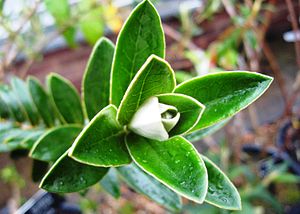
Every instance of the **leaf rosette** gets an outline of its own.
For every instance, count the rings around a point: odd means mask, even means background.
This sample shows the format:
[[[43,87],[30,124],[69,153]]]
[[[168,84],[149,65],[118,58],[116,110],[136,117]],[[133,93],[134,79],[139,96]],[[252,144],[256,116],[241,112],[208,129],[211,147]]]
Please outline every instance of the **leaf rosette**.
[[[165,40],[160,18],[155,8],[149,0],[144,0],[134,9],[121,30],[115,47],[107,38],[100,38],[96,44],[89,59],[82,83],[82,100],[78,95],[74,86],[68,81],[57,75],[51,74],[48,78],[49,95],[35,79],[29,78],[29,92],[22,96],[22,91],[27,90],[22,81],[13,81],[14,91],[7,87],[0,87],[1,117],[10,117],[19,122],[29,119],[31,123],[36,124],[40,115],[46,127],[59,126],[51,129],[40,135],[32,147],[30,153],[31,157],[40,161],[49,162],[52,166],[42,180],[40,187],[48,191],[64,193],[83,190],[103,179],[100,183],[114,196],[118,197],[120,193],[117,173],[132,188],[171,210],[176,211],[181,208],[180,195],[198,203],[206,202],[224,209],[235,210],[241,209],[241,201],[238,191],[224,173],[210,160],[200,154],[189,140],[195,141],[223,126],[234,115],[245,108],[262,95],[272,82],[272,78],[258,73],[242,71],[220,72],[193,78],[176,85],[175,72],[165,60]],[[0,149],[7,150],[20,147],[15,143],[21,133],[13,127],[14,132],[0,131],[0,139],[9,138],[8,143],[0,143]],[[42,103],[52,104],[45,108]],[[108,168],[117,167],[115,172]]]

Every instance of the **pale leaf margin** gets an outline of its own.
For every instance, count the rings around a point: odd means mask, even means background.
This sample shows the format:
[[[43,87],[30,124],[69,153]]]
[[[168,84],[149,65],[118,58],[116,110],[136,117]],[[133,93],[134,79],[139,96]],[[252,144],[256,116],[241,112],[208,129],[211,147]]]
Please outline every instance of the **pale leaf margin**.
[[[142,74],[143,74],[144,70],[153,59],[155,59],[165,64],[168,68],[172,77],[173,87],[174,88],[173,91],[174,91],[176,87],[176,83],[175,72],[167,61],[153,54],[152,55],[148,57],[148,58],[143,65],[136,74],[128,87],[122,99],[117,112],[117,119],[119,122],[119,117],[120,111],[123,105],[123,104],[129,95],[129,94],[131,91],[131,89],[136,83],[139,79]],[[155,95],[154,95],[152,96],[157,96]]]
[[[113,70],[114,70],[116,54],[119,48],[118,47],[119,39],[123,34],[124,31],[122,30],[125,29],[127,24],[127,23],[135,12],[135,11],[139,9],[139,7],[147,1],[153,8],[156,14],[159,18],[160,22],[160,27],[164,33],[162,22],[159,14],[152,2],[148,0],[143,0],[139,5],[134,8],[130,14],[130,16],[128,17],[120,30],[119,34],[117,38],[113,60],[111,68],[110,83],[110,90],[109,103],[112,104],[112,90],[113,74]],[[166,49],[166,45],[165,36],[163,36],[163,40],[164,50]],[[162,57],[164,60],[165,56],[165,50]],[[123,95],[123,97],[121,101],[124,99],[125,95]],[[133,81],[132,79],[131,83]],[[119,107],[121,104],[120,102],[120,104]],[[175,77],[175,74],[174,75]]]
[[[102,114],[103,111],[112,107],[113,108],[117,111],[117,108],[112,104],[110,104],[104,108],[97,114],[94,117],[84,128],[77,137],[74,142],[70,148],[68,152],[68,156],[74,160],[80,163],[92,166],[99,167],[103,167],[107,168],[112,167],[117,167],[127,165],[128,163],[127,164],[111,165],[105,165],[95,164],[87,161],[83,161],[79,159],[75,158],[77,157],[72,156],[73,151],[75,148],[79,140],[82,136],[89,128],[92,123],[96,120],[98,115]],[[124,133],[125,135],[125,131],[123,128],[123,130],[115,134],[116,135],[117,135]],[[124,140],[125,142],[125,139]]]

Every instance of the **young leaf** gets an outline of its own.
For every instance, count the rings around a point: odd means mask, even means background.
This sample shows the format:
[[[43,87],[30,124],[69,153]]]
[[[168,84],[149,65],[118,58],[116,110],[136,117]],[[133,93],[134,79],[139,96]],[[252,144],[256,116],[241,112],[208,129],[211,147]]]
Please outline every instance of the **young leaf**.
[[[124,25],[120,32],[117,40],[116,49],[114,57],[111,78],[110,98],[110,102],[118,107],[127,88],[135,75],[151,54],[154,54],[164,59],[165,51],[165,40],[160,18],[156,10],[150,1],[145,0],[139,4],[131,14]]]
[[[54,103],[60,115],[62,120],[67,123],[74,123],[83,124],[84,120],[83,113],[81,105],[80,98],[76,89],[69,80],[68,80],[57,74],[52,73],[47,77],[48,85],[50,89],[51,95],[54,101]]]
[[[19,78],[15,77],[11,79],[11,83],[12,87],[14,93],[20,102],[23,106],[25,110],[32,125],[37,125],[39,121],[39,116],[36,108],[33,102],[29,92],[27,86],[24,81]]]
[[[197,151],[191,144],[182,137],[178,136],[171,138],[166,141],[160,141],[152,140],[133,134],[126,135],[126,144],[131,156],[135,162],[140,167],[146,172],[151,175],[170,188],[179,194],[198,203],[202,203],[204,201],[208,186],[207,173],[204,163]]]
[[[239,194],[237,190],[226,175],[210,160],[207,157],[203,156],[201,157],[204,161],[207,170],[208,176],[208,191],[205,200],[206,202],[223,209],[236,210],[240,210],[241,208],[241,199]]]
[[[186,95],[173,93],[171,94],[166,94],[158,95],[159,102],[165,104],[170,105],[176,107],[178,111],[180,114],[180,118],[178,122],[174,128],[169,132],[169,135],[172,136],[179,135],[187,132],[193,128],[193,126],[197,124],[200,119],[203,112],[205,108],[206,107],[193,98]]]
[[[6,86],[1,86],[0,89],[0,96],[7,106],[12,113],[13,116],[16,121],[20,122],[24,122],[27,118],[26,112],[21,104],[18,100],[15,94]]]
[[[114,168],[110,168],[107,174],[101,179],[100,184],[104,189],[107,192],[111,195],[116,199],[118,199],[120,196],[120,184],[116,170]]]
[[[46,8],[51,14],[54,17],[56,24],[63,32],[64,37],[69,46],[73,47],[74,45],[75,47],[75,34],[76,32],[74,27],[72,26],[67,26],[71,24],[67,22],[71,19],[71,13],[69,4],[68,0],[45,0],[45,4]]]
[[[126,183],[133,189],[137,192],[146,196],[152,200],[172,211],[178,211],[182,208],[181,198],[177,194],[167,187],[151,176],[142,171],[136,164],[132,163],[132,164],[117,168],[118,172]]]
[[[53,103],[49,96],[42,86],[41,85],[38,80],[31,76],[27,79],[27,82],[30,94],[33,101],[46,126],[50,127],[54,126],[55,120],[55,115],[53,107]]]
[[[78,125],[66,125],[62,126],[59,126],[49,130],[42,136],[39,139],[34,145],[30,152],[29,156],[35,159],[48,162],[52,162],[56,161],[59,157],[65,153],[65,151],[69,149],[76,138],[82,129],[82,127]]]
[[[192,131],[208,127],[222,120],[232,116],[238,112],[245,108],[261,96],[270,85],[273,79],[273,78],[260,74],[251,72],[235,71],[233,72],[220,72],[203,76],[201,77],[194,78],[179,85],[175,88],[175,93],[180,93],[188,95],[194,98],[206,106],[206,108],[198,124],[193,129]]]
[[[176,84],[174,72],[168,63],[164,60],[154,55],[151,55],[144,64],[138,72],[130,84],[123,98],[119,108],[117,118],[119,122],[123,125],[128,124],[137,110],[143,103],[145,101],[152,96],[158,95],[164,93],[168,93],[173,91]]]
[[[131,163],[131,159],[129,155],[124,142],[124,138],[125,132],[116,119],[117,110],[115,106],[109,105],[98,113],[91,121],[83,130],[77,138],[71,148],[69,154],[69,156],[78,161],[85,164],[96,166],[102,166],[106,167],[113,166],[118,166]]]
[[[54,164],[47,173],[42,180],[39,187],[51,192],[63,193],[76,192],[85,189],[90,186],[98,182],[107,172],[109,168],[96,167],[82,164],[72,159],[67,155],[68,151],[60,157]]]
[[[109,104],[109,88],[110,74],[112,62],[114,51],[114,46],[112,42],[106,38],[100,38],[95,45],[93,50],[90,56],[84,76],[82,86],[84,104],[88,117],[90,120],[103,108]]]

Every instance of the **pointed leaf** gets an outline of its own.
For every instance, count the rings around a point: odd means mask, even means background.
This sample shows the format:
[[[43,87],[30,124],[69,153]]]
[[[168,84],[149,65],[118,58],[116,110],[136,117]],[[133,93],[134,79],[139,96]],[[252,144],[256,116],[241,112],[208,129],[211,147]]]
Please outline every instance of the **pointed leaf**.
[[[180,118],[178,122],[174,128],[169,132],[169,135],[172,136],[179,135],[187,132],[190,130],[198,123],[205,108],[206,107],[193,98],[182,94],[177,94],[174,93],[170,94],[164,94],[157,96],[159,100],[160,103],[167,104],[176,107],[178,111],[180,114]]]
[[[176,84],[174,72],[168,63],[164,60],[152,54],[147,60],[142,67],[138,72],[130,84],[124,96],[119,108],[117,117],[119,122],[124,125],[128,124],[132,118],[134,114],[143,103],[145,101],[152,96],[158,95],[164,93],[168,93],[173,91]]]
[[[39,187],[51,192],[64,193],[73,192],[77,192],[86,188],[98,182],[107,172],[109,168],[96,167],[82,164],[72,159],[66,155],[68,151],[58,159],[44,177]]]
[[[114,51],[114,45],[106,38],[101,38],[95,45],[89,59],[83,79],[83,98],[87,115],[90,120],[103,108],[109,104],[109,85],[111,68]]]
[[[11,79],[11,82],[12,88],[14,92],[14,93],[20,102],[23,106],[25,110],[32,125],[37,125],[39,121],[39,116],[36,108],[32,100],[27,86],[24,81],[19,78],[15,77]]]
[[[82,129],[82,127],[78,125],[65,125],[63,126],[59,126],[49,130],[42,136],[39,139],[34,145],[30,152],[29,156],[35,159],[48,162],[53,162],[55,161],[69,149],[76,138]]]
[[[158,141],[152,140],[133,134],[129,134],[126,138],[126,144],[129,150],[131,156],[137,165],[142,168],[142,169],[179,194],[189,199],[199,203],[203,203],[207,190],[208,181],[206,169],[204,163],[195,148],[187,141],[183,137],[178,136],[171,138],[166,141]]]
[[[191,79],[177,86],[174,92],[185,94],[195,98],[197,100],[206,106],[206,108],[198,124],[192,130],[196,130],[210,126],[222,120],[232,116],[238,112],[245,108],[261,96],[270,85],[273,79],[272,78],[261,74],[250,72],[235,71],[233,72],[220,72]]]
[[[98,113],[84,129],[77,138],[74,143],[70,150],[69,156],[82,163],[90,165],[99,166],[103,166],[107,167],[112,166],[118,166],[131,163],[131,159],[126,148],[124,141],[124,130],[116,120],[117,109],[114,105],[109,105]]]
[[[132,163],[132,164],[125,166],[117,168],[118,172],[126,183],[133,189],[137,192],[146,196],[152,200],[172,211],[176,211],[180,210],[182,206],[181,199],[177,194],[154,178],[141,170],[136,164]]]
[[[48,85],[50,89],[51,95],[54,101],[54,103],[60,115],[62,120],[67,123],[74,123],[83,124],[84,120],[83,113],[81,105],[80,98],[76,89],[70,81],[57,74],[52,73],[47,77]]]
[[[0,87],[0,96],[2,99],[4,101],[11,112],[15,120],[19,122],[24,122],[27,118],[26,112],[21,104],[18,100],[15,94],[5,85]]]
[[[145,0],[136,7],[127,20],[120,32],[117,41],[112,70],[111,79],[110,102],[118,107],[130,83],[138,71],[151,54],[154,54],[164,59],[165,51],[165,40],[160,18],[158,13],[150,1]]]
[[[32,99],[36,107],[44,122],[47,127],[51,127],[54,126],[55,120],[55,115],[52,101],[47,93],[36,78],[35,78],[31,76],[27,79],[27,82],[31,96]]]
[[[120,184],[117,173],[115,168],[110,168],[107,174],[104,176],[100,182],[101,185],[104,189],[106,191],[116,199],[118,199],[120,196]]]
[[[223,209],[236,210],[240,210],[241,208],[241,199],[239,194],[236,188],[225,174],[210,160],[206,157],[202,155],[202,158],[204,161],[207,170],[208,176],[208,191],[205,200],[206,202]]]

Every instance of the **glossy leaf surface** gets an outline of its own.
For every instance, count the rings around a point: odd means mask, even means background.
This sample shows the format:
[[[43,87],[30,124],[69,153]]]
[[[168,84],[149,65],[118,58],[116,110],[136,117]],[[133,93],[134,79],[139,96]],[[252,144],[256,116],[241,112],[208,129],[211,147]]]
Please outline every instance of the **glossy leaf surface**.
[[[181,209],[182,206],[181,202],[181,198],[177,194],[154,178],[146,173],[135,164],[133,162],[132,164],[117,168],[118,172],[126,183],[133,189],[137,192],[142,194],[146,196],[152,200],[173,211],[177,211]]]
[[[165,51],[165,40],[160,18],[156,10],[150,1],[145,0],[136,7],[127,20],[120,32],[117,41],[113,64],[111,80],[111,89],[110,102],[118,107],[130,83],[138,71],[151,54],[154,54],[164,59]]]
[[[95,45],[93,50],[90,56],[87,66],[83,79],[83,98],[87,115],[90,120],[103,108],[109,104],[109,93],[110,87],[109,85],[111,68],[114,51],[114,46],[109,40],[105,38],[101,38]]]
[[[27,82],[30,94],[33,101],[40,115],[44,122],[47,127],[51,127],[54,126],[55,120],[55,115],[53,107],[53,103],[49,96],[38,80],[31,76],[27,80]]]
[[[107,174],[104,176],[100,182],[100,184],[104,189],[106,191],[115,198],[117,199],[119,198],[121,193],[120,192],[120,184],[117,173],[115,168],[110,168]]]
[[[39,187],[51,192],[64,193],[72,192],[76,192],[85,189],[90,186],[98,182],[107,172],[109,168],[96,167],[82,164],[68,157],[67,152],[59,158],[44,177]]]
[[[205,201],[211,204],[224,209],[235,210],[240,210],[241,208],[241,199],[239,194],[237,190],[226,175],[210,160],[206,157],[202,155],[204,162],[207,169],[208,177],[208,191],[206,196]]]
[[[134,114],[143,103],[145,101],[152,96],[159,95],[159,94],[172,92],[176,84],[174,72],[168,63],[164,60],[152,54],[138,72],[130,84],[122,101],[118,111],[118,120],[121,124],[125,125],[129,123],[132,118]]]
[[[51,95],[54,101],[54,103],[57,109],[60,114],[62,120],[67,123],[74,123],[83,124],[84,120],[81,104],[80,98],[76,89],[69,80],[68,80],[57,74],[52,73],[48,77],[47,81],[50,89]]]
[[[272,78],[261,74],[250,72],[235,71],[233,72],[220,72],[203,76],[201,77],[194,78],[179,85],[175,90],[176,93],[180,93],[188,95],[199,101],[206,106],[206,108],[198,124],[192,129],[195,130],[207,127],[216,123],[235,114],[249,105],[262,95],[272,82]]]
[[[48,162],[54,162],[69,149],[76,138],[82,129],[82,127],[77,125],[65,125],[63,126],[59,126],[49,130],[35,143],[31,151],[30,152],[30,156],[35,159]]]
[[[180,114],[180,118],[177,124],[176,125],[169,133],[170,136],[179,135],[189,131],[189,130],[193,128],[193,126],[197,124],[197,123],[200,119],[203,112],[205,108],[206,107],[193,98],[185,95],[173,93],[171,94],[165,94],[157,96],[159,100],[159,102],[165,104],[170,105],[176,107],[178,111]]]
[[[131,159],[127,151],[124,140],[124,134],[125,134],[123,129],[116,120],[117,111],[114,105],[109,105],[98,113],[84,129],[77,138],[74,143],[70,150],[69,156],[82,163],[97,166],[118,166],[130,163]]]
[[[14,93],[20,102],[23,106],[25,110],[32,125],[37,125],[39,121],[39,116],[36,108],[33,102],[27,86],[24,81],[19,78],[15,77],[11,79],[11,83],[12,87]]]
[[[150,174],[176,192],[185,197],[196,202],[201,203],[203,202],[207,191],[208,182],[206,169],[204,163],[195,148],[187,141],[183,137],[178,136],[171,138],[166,141],[158,141],[152,140],[133,134],[129,134],[126,138],[126,144],[129,150],[131,156],[137,165],[141,167],[146,172]]]

